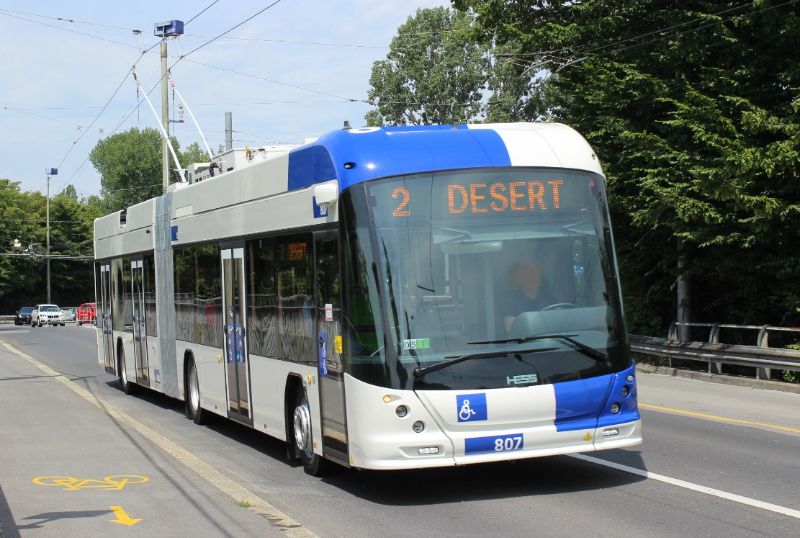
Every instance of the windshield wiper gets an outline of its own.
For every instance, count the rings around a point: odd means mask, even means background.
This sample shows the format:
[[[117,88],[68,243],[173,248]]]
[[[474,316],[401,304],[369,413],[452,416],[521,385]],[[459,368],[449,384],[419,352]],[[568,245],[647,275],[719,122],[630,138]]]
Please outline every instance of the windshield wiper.
[[[496,351],[481,353],[468,354],[456,356],[445,357],[445,361],[421,368],[417,366],[413,372],[415,378],[419,380],[428,373],[442,369],[458,363],[473,359],[503,357],[511,355],[516,355],[526,353],[531,353],[552,351],[558,348],[542,348],[518,350],[512,350]]]
[[[585,355],[598,361],[608,364],[610,357],[606,354],[579,341],[574,338],[575,335],[551,334],[544,334],[542,335],[531,335],[522,337],[492,340],[478,341],[468,342],[468,344],[491,344],[514,343],[524,343],[537,340],[552,339],[559,339],[567,342],[575,347],[579,351]]]

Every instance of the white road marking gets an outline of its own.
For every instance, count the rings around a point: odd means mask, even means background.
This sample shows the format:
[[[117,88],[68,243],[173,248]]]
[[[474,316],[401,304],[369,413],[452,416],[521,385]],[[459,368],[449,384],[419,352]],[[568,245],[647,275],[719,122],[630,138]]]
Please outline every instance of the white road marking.
[[[655,473],[582,454],[573,454],[568,456],[580,460],[608,467],[625,472],[665,483],[686,489],[702,493],[720,498],[795,518],[800,520],[800,510],[793,509],[724,491]]]

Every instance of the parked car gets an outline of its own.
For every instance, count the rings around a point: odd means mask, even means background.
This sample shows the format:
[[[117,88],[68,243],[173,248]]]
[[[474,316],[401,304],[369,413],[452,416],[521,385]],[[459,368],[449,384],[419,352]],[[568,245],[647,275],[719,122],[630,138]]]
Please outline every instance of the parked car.
[[[76,316],[76,320],[78,325],[82,325],[84,323],[94,323],[96,319],[96,306],[94,302],[90,303],[84,303],[79,306],[77,310]]]
[[[34,309],[32,316],[31,326],[37,326],[41,327],[45,325],[59,325],[63,326],[65,325],[62,311],[58,305],[52,304],[38,304]]]
[[[35,307],[25,306],[22,307],[16,312],[14,322],[15,325],[31,325],[31,314]]]
[[[72,322],[76,321],[76,317],[77,307],[62,307],[63,318],[64,322]]]

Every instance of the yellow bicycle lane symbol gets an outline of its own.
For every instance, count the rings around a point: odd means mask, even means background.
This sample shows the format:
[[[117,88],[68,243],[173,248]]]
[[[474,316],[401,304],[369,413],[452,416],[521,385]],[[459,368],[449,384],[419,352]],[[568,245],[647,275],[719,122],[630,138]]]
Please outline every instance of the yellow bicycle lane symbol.
[[[90,489],[94,489],[104,491],[116,491],[121,490],[129,484],[141,484],[149,481],[149,477],[138,475],[111,475],[100,479],[95,479],[79,478],[68,476],[42,476],[31,479],[33,483],[42,486],[60,487],[64,491],[77,491]]]

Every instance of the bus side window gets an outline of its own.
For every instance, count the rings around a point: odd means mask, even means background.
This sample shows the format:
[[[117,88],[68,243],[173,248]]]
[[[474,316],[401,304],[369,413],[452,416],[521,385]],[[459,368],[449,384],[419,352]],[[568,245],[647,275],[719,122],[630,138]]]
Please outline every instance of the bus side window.
[[[283,357],[278,331],[278,305],[275,274],[276,269],[275,254],[275,238],[265,238],[249,241],[247,245],[248,253],[248,275],[247,322],[249,330],[248,347],[251,354],[267,357]]]

